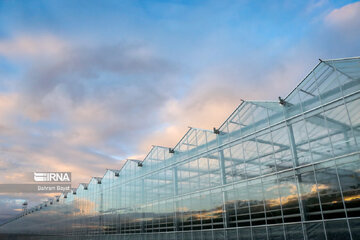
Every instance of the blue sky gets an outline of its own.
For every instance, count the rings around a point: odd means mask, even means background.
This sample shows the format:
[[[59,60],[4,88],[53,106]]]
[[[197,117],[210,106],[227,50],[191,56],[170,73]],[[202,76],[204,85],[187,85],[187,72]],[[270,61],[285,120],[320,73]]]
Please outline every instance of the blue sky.
[[[101,176],[107,168],[119,168],[125,158],[143,158],[153,145],[174,146],[190,126],[204,128],[218,127],[243,99],[276,100],[278,96],[286,96],[317,63],[319,58],[325,59],[360,56],[360,2],[323,0],[317,1],[60,1],[48,0],[44,1],[0,1],[0,174],[4,177],[0,183],[9,183],[19,181],[25,172],[42,171],[72,171],[75,187],[80,182],[87,182],[91,176]],[[16,213],[24,199],[29,199],[31,205],[49,197],[19,194],[0,194],[0,222]]]

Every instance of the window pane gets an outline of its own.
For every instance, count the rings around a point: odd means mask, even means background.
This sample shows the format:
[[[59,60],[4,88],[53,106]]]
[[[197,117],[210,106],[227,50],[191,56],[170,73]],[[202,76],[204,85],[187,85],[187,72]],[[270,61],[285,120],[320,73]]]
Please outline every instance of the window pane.
[[[348,217],[360,217],[360,212],[359,208],[360,204],[360,161],[356,161],[348,164],[338,165],[338,171],[344,199]]]
[[[346,240],[350,240],[350,236],[349,231],[346,220],[343,220],[339,221],[326,221],[325,223],[327,238],[329,240],[339,240],[337,239]]]
[[[324,240],[326,239],[325,236],[324,232],[323,223],[322,222],[318,222],[316,223],[309,223],[305,224],[306,229],[306,233],[308,237],[308,239]]]
[[[289,225],[285,225],[286,237],[287,239],[296,240],[302,240],[304,239],[303,234],[302,225],[300,224],[287,224]]]
[[[349,221],[352,237],[354,239],[360,239],[360,219],[350,219]]]
[[[288,177],[279,178],[279,190],[281,198],[282,210],[283,210],[284,222],[296,222],[301,221],[299,206],[297,188],[295,178],[292,176]]]
[[[344,208],[341,194],[335,167],[334,165],[332,168],[328,168],[319,170],[316,170],[316,175],[318,186],[317,186],[320,197],[324,219],[340,218],[344,218],[345,216]]]
[[[268,227],[269,239],[274,240],[283,240],[284,238],[284,227],[282,226],[270,226],[272,227]]]
[[[321,214],[319,201],[317,193],[317,188],[315,179],[314,174],[312,171],[304,173],[298,175],[300,176],[298,177],[300,188],[302,204],[304,208],[305,219],[308,220],[317,220],[321,219]]]

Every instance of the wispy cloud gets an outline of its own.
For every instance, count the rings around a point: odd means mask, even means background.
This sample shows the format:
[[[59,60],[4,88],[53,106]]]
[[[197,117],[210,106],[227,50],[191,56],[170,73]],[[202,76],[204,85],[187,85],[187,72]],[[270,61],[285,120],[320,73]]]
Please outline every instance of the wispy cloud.
[[[309,13],[319,8],[320,8],[329,3],[329,1],[327,0],[311,0],[308,4],[306,10],[307,13]]]
[[[45,59],[39,57],[43,51],[53,44],[38,46],[45,38],[27,35],[28,45],[24,44],[24,40],[17,37],[2,43],[3,49],[10,45],[13,50],[0,52],[7,58],[18,60],[24,50],[24,55],[31,63],[16,92],[12,93],[2,94],[0,106],[2,150],[4,157],[1,167],[6,176],[14,176],[16,172],[41,170],[70,171],[74,173],[74,184],[87,181],[93,175],[101,175],[107,167],[116,168],[116,164],[121,164],[112,156],[126,156],[136,142],[158,121],[156,114],[166,100],[172,94],[168,89],[177,85],[177,80],[171,76],[178,70],[174,64],[160,57],[146,45],[121,43],[113,45],[81,46],[67,44],[57,55],[49,56]],[[50,42],[62,42],[53,36]],[[102,155],[96,152],[105,152]]]
[[[59,39],[59,38],[49,34],[45,34],[36,36],[28,34],[26,35],[20,35],[13,38],[7,38],[0,40],[0,55],[10,58],[24,59],[25,58],[32,58],[56,57],[61,56],[67,44],[64,40]]]
[[[360,2],[354,2],[356,3],[349,4],[337,9],[335,9],[328,14],[325,19],[326,24],[333,28],[340,36],[349,40],[359,39],[360,19]]]

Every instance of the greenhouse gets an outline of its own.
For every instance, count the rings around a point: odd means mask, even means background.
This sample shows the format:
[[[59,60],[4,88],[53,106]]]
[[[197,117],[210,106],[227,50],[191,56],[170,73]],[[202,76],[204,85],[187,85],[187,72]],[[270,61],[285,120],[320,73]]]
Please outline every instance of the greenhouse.
[[[1,233],[22,235],[35,239],[194,239],[333,239],[360,239],[360,58],[345,58],[347,59],[322,60],[288,96],[271,101],[243,101],[220,127],[209,130],[190,128],[175,147],[154,146],[144,159],[128,159],[121,169],[108,169],[102,177],[94,177],[87,183],[81,184],[75,189],[30,209],[0,227]]]

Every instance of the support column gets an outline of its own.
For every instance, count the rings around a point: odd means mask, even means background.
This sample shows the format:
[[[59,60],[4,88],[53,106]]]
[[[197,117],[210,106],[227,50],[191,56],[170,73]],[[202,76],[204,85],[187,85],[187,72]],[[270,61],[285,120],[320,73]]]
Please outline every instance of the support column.
[[[99,216],[100,233],[101,234],[103,234],[104,221],[103,218],[104,218],[103,213],[103,192],[101,188],[100,193],[100,201]]]
[[[144,178],[142,178],[141,181],[141,207],[142,205],[141,209],[142,213],[141,214],[142,218],[141,223],[141,233],[144,233],[145,231],[145,221],[144,223],[145,216],[144,209],[143,207],[145,203],[145,195],[144,182]]]
[[[294,170],[295,174],[295,179],[297,187],[297,190],[299,198],[299,202],[300,218],[301,216],[303,234],[305,238],[306,239],[307,239],[307,235],[306,233],[304,224],[305,220],[305,210],[301,197],[300,184],[302,181],[302,177],[297,174],[296,170]],[[288,125],[288,123],[287,122],[287,126],[289,137],[290,147],[294,161],[294,167],[298,167],[299,166],[299,162],[297,152],[294,134],[292,125]]]
[[[221,180],[221,184],[224,185],[226,184],[226,180],[225,163],[224,151],[223,149],[219,149],[219,154],[220,168]],[[222,190],[223,209],[224,227],[225,229],[228,228],[229,224],[229,219],[228,214],[226,208],[227,197],[227,193],[223,191]],[[220,134],[218,131],[217,138],[218,147],[220,147],[221,143]]]
[[[173,169],[173,182],[174,198],[174,219],[174,231],[179,231],[178,215],[177,211],[179,206],[178,207],[178,203],[176,199],[176,198],[178,195],[178,180],[177,167],[176,165]]]
[[[298,167],[299,166],[299,162],[297,152],[295,140],[294,135],[293,129],[292,125],[287,125],[289,136],[290,143],[290,147],[294,161],[295,165],[295,167]]]

